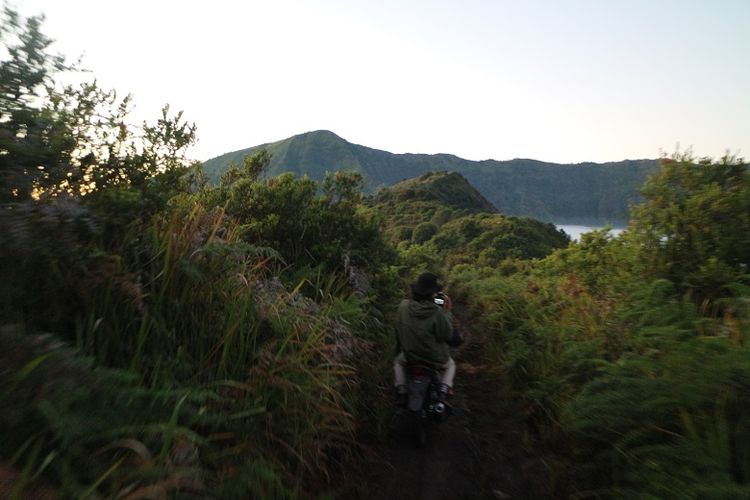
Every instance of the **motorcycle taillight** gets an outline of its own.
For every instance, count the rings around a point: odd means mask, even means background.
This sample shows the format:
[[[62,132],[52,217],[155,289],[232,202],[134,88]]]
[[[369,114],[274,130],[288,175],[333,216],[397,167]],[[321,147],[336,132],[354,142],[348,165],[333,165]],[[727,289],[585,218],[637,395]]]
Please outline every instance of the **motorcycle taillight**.
[[[425,373],[422,367],[418,366],[415,366],[411,368],[411,372],[413,376],[417,377],[421,377],[425,375]]]

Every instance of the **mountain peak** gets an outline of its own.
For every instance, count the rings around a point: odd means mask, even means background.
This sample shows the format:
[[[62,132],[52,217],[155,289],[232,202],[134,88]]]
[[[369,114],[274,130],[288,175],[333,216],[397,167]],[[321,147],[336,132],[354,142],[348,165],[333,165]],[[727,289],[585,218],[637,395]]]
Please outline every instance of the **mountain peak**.
[[[339,140],[346,141],[345,140],[333,132],[329,130],[323,129],[318,130],[310,131],[295,135],[294,137],[301,137],[306,136],[319,137],[334,138]]]
[[[322,129],[318,130],[310,131],[295,135],[287,139],[279,142],[302,142],[310,144],[350,144],[346,140],[329,130]]]
[[[471,213],[482,212],[497,213],[496,207],[489,201],[475,188],[470,184],[464,176],[456,172],[430,172],[418,177],[405,180],[387,188],[382,189],[376,197],[378,201],[393,199],[397,201],[433,201],[453,209],[460,209]]]

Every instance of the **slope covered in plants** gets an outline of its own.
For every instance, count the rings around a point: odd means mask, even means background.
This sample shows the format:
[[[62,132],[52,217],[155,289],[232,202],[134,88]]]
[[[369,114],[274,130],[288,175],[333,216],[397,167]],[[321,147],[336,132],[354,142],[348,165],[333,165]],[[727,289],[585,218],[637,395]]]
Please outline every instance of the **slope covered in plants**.
[[[47,494],[68,498],[296,498],[332,489],[331,481],[362,452],[357,440],[363,415],[359,395],[386,328],[378,307],[392,292],[394,252],[380,235],[377,222],[361,202],[361,176],[333,173],[322,184],[290,175],[258,180],[269,159],[261,155],[249,159],[214,188],[204,184],[200,170],[185,158],[185,150],[195,139],[194,127],[166,108],[154,125],[130,126],[129,103],[89,82],[77,88],[55,85],[64,63],[50,52],[38,18],[22,19],[7,10],[0,33],[8,50],[0,64],[0,229],[4,235],[0,261],[0,497],[31,498]]]
[[[461,262],[471,262],[497,267],[507,259],[527,259],[544,257],[557,248],[566,246],[570,239],[552,224],[525,217],[506,216],[500,213],[459,173],[436,172],[400,182],[392,187],[381,189],[369,202],[381,217],[383,232],[398,249],[403,260],[411,270],[427,269],[446,270]]]
[[[750,412],[746,395],[750,378],[748,339],[750,331],[748,252],[750,173],[744,160],[730,157],[714,160],[679,156],[663,159],[661,171],[642,188],[645,202],[634,209],[631,226],[617,239],[603,231],[584,235],[583,239],[538,261],[516,264],[514,271],[471,265],[454,266],[452,272],[453,283],[481,321],[487,358],[495,365],[499,391],[488,395],[490,399],[524,400],[526,430],[548,465],[549,495],[603,498],[740,498],[748,495],[750,480],[747,416]]]

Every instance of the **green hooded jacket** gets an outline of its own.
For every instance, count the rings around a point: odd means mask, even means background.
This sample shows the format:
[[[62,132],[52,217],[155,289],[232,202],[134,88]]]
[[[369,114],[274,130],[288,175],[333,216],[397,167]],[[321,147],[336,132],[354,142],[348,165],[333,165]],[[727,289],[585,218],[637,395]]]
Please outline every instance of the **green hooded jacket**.
[[[398,311],[397,335],[400,346],[408,361],[423,362],[434,364],[443,364],[450,359],[449,348],[446,343],[452,336],[452,315],[441,308],[431,301],[417,301],[410,299],[405,299],[399,304]]]

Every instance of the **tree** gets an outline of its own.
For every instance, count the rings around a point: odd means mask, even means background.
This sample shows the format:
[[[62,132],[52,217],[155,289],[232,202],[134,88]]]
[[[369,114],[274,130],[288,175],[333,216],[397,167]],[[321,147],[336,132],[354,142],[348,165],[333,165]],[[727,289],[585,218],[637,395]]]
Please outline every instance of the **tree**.
[[[223,173],[220,180],[220,185],[226,188],[230,186],[236,181],[242,178],[254,181],[259,180],[264,171],[267,170],[272,158],[270,154],[267,150],[263,149],[251,155],[248,155],[243,158],[243,163],[242,168],[232,164],[228,170]]]
[[[238,219],[242,228],[242,237],[250,244],[275,248],[288,263],[297,266],[323,266],[329,270],[340,267],[347,256],[352,264],[370,269],[377,268],[382,261],[392,258],[392,253],[387,248],[373,214],[364,209],[362,202],[363,178],[358,172],[342,172],[328,173],[321,185],[307,177],[297,177],[290,172],[267,180],[257,178],[270,158],[264,151],[244,160],[245,169],[234,168],[232,174],[224,177],[215,197],[217,204],[226,204],[228,214]]]
[[[682,290],[695,293],[697,300],[719,297],[727,293],[727,284],[747,273],[750,262],[750,176],[747,163],[741,158],[726,156],[717,161],[705,158],[697,161],[688,154],[663,159],[661,171],[649,179],[642,191],[646,202],[633,208],[631,232],[640,246],[646,273],[654,277],[669,279]]]
[[[48,52],[52,41],[40,32],[43,17],[32,17],[24,20],[7,7],[2,15],[0,38],[8,57],[0,62],[0,202],[20,202],[34,198],[55,197],[63,194],[79,197],[110,187],[154,191],[172,186],[189,163],[184,152],[195,140],[195,126],[184,121],[180,112],[170,117],[168,105],[163,108],[162,115],[154,125],[132,126],[128,121],[131,104],[131,95],[118,100],[117,92],[101,90],[95,81],[75,86],[59,87],[54,78],[62,71],[76,69],[67,65],[63,57]]]
[[[45,176],[43,165],[59,155],[58,151],[70,147],[66,140],[56,133],[60,125],[51,114],[40,106],[39,101],[50,96],[53,74],[65,68],[64,58],[48,53],[48,47],[53,42],[39,31],[43,17],[32,17],[24,20],[6,6],[0,18],[0,40],[7,53],[7,59],[0,61],[0,202],[24,200],[31,197],[34,185]]]
[[[359,204],[362,200],[362,193],[364,189],[364,179],[361,173],[354,171],[344,172],[339,171],[335,172],[326,172],[322,184],[322,190],[329,205],[339,205],[343,204],[354,205]]]
[[[429,222],[422,222],[415,227],[413,231],[412,238],[414,242],[418,244],[422,244],[426,242],[432,238],[439,231],[436,225]]]
[[[92,262],[106,255],[137,246],[142,239],[127,237],[129,227],[146,220],[166,206],[169,199],[182,188],[187,164],[186,149],[195,139],[195,126],[184,122],[181,112],[172,116],[166,106],[155,124],[129,125],[128,118],[131,107],[130,95],[119,100],[115,91],[103,91],[95,82],[63,87],[55,82],[61,71],[71,70],[62,57],[50,53],[51,40],[40,32],[42,17],[23,19],[7,7],[0,15],[0,41],[5,49],[0,51],[0,226],[3,230],[4,244],[0,246],[0,294],[8,312],[39,318],[44,327],[53,324],[60,318],[74,319],[77,299],[80,306],[93,274],[100,271]]]

